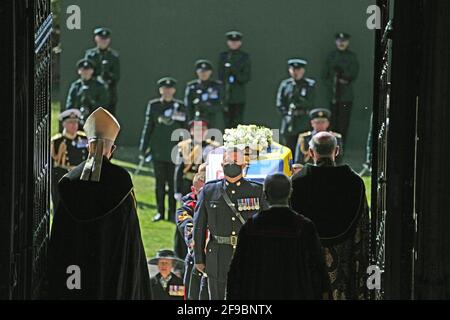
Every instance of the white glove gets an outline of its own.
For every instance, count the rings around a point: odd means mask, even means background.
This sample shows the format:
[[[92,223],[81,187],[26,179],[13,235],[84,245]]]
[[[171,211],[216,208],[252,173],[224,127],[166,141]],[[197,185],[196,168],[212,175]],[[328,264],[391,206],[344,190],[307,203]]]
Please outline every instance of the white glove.
[[[176,193],[175,192],[174,197],[177,201],[181,201],[182,197],[182,194],[180,193]]]

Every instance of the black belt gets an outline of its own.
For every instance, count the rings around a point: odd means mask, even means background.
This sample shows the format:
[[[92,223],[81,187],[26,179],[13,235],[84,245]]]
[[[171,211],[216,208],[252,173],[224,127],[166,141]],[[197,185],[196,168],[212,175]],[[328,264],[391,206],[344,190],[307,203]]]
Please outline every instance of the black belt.
[[[227,237],[211,235],[213,239],[218,243],[216,244],[222,244],[235,246],[237,245],[238,237],[236,236],[231,236]]]

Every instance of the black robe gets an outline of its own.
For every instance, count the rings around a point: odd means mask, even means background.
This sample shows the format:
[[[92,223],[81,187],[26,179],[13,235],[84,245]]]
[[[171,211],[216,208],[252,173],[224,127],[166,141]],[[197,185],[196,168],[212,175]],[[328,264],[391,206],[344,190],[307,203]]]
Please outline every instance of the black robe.
[[[227,300],[289,300],[322,299],[324,293],[329,293],[329,285],[319,239],[314,224],[303,216],[296,213],[288,208],[278,208],[274,207],[256,215],[247,221],[240,230],[237,247],[233,257],[228,275],[227,290]]]
[[[58,185],[61,201],[55,212],[49,246],[49,270],[48,274],[50,299],[147,299],[151,298],[149,273],[142,241],[131,179],[127,171],[104,158],[101,174],[100,182],[81,181],[80,177],[84,166],[84,162],[61,179]],[[67,280],[73,273],[67,274],[67,268],[72,265],[79,266],[81,273],[81,289],[69,290],[66,284]]]
[[[293,192],[291,198],[292,209],[302,214],[313,221],[319,234],[324,251],[325,262],[330,279],[333,299],[363,299],[368,297],[366,283],[367,275],[366,271],[369,264],[369,212],[365,192],[365,187],[362,179],[347,166],[314,166],[308,164],[296,175],[292,179]]]
[[[164,289],[160,283],[161,274],[159,273],[150,279],[151,283],[151,288],[152,296],[154,300],[184,300],[184,287],[183,280],[177,276],[173,273],[171,273],[171,278],[169,281],[166,289]]]

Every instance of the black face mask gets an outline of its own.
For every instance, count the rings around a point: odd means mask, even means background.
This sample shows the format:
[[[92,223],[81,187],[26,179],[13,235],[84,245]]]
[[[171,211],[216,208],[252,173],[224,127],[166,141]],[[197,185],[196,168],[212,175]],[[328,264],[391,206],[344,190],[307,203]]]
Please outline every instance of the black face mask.
[[[231,178],[234,178],[238,176],[242,173],[242,167],[234,163],[231,164],[225,164],[223,167],[224,175]]]

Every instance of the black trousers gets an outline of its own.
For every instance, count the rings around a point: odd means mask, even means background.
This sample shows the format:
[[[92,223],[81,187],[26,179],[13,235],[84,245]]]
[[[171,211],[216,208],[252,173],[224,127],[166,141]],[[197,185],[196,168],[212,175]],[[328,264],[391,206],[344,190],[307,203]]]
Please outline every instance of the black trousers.
[[[331,105],[331,113],[332,111],[331,124],[332,130],[342,135],[343,142],[344,146],[347,139],[347,135],[350,123],[352,107],[353,102],[339,102]]]
[[[176,201],[174,197],[174,176],[175,166],[172,162],[158,161],[153,161],[154,171],[156,183],[155,184],[155,188],[157,207],[158,213],[165,217],[165,198],[167,194],[169,207],[167,220],[175,222]],[[166,192],[166,184],[169,190]]]
[[[209,290],[210,300],[225,300],[226,285],[226,281],[219,281],[219,279],[212,278],[208,277],[208,282]]]
[[[184,236],[177,227],[176,229],[175,227],[174,240],[174,251],[177,257],[178,257],[181,259],[183,259],[187,254],[187,248],[186,244],[184,240]]]
[[[245,108],[245,104],[241,103],[242,104],[228,104],[228,110],[223,112],[224,118],[224,122],[225,128],[236,128],[238,124],[243,124],[243,117]]]
[[[298,139],[298,135],[287,135],[287,134],[282,136],[283,140],[283,144],[289,148],[292,152],[293,159],[295,159],[296,154],[295,156],[296,147]]]
[[[190,277],[189,287],[188,300],[209,300],[208,278],[203,276],[200,272],[196,269],[194,263],[195,263],[193,260],[193,265]]]

